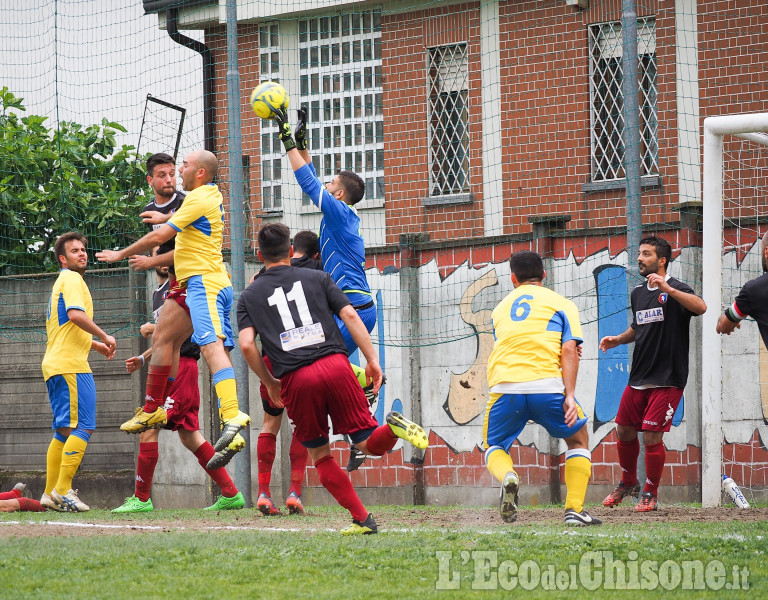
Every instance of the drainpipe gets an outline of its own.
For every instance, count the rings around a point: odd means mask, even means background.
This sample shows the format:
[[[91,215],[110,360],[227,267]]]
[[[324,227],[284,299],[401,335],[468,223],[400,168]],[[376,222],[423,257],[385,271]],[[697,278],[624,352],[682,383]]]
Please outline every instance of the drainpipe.
[[[215,143],[214,114],[214,64],[211,50],[205,44],[180,33],[178,29],[178,8],[169,8],[166,12],[166,25],[167,31],[172,40],[181,45],[191,49],[201,54],[203,59],[203,77],[204,125],[204,146],[206,150],[214,152]]]

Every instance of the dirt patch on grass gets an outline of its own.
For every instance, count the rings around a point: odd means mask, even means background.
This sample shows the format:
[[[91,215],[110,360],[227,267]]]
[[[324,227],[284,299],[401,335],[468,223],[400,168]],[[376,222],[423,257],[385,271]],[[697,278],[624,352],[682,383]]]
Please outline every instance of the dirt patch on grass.
[[[209,516],[199,517],[194,513],[188,517],[170,516],[164,519],[163,510],[118,518],[104,511],[79,514],[47,513],[43,514],[13,513],[0,516],[0,538],[25,537],[97,536],[110,535],[160,534],[169,532],[230,531],[258,530],[319,532],[339,530],[349,524],[350,518],[341,511],[313,510],[309,507],[306,516],[287,516],[265,517],[253,509],[231,512],[215,513]],[[549,508],[521,507],[517,521],[512,524],[503,523],[494,507],[452,507],[446,508],[387,506],[372,509],[381,530],[408,528],[426,528],[498,530],[536,524],[562,524],[563,508]],[[699,521],[712,522],[731,521],[768,522],[768,507],[740,509],[734,507],[704,508],[660,505],[657,511],[650,513],[636,513],[631,505],[616,508],[588,507],[589,512],[602,519],[607,526],[615,524],[668,523]]]

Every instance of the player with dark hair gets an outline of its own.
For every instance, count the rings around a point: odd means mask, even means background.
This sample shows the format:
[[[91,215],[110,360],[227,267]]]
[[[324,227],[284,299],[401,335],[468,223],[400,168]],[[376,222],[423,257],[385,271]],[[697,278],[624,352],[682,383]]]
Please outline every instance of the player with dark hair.
[[[198,384],[198,363],[201,349],[188,338],[181,346],[179,368],[164,404],[169,419],[163,428],[172,431],[177,431],[181,442],[195,457],[201,466],[220,488],[222,493],[215,503],[203,510],[223,510],[240,509],[245,505],[244,499],[224,467],[211,470],[206,465],[216,452],[200,432],[198,418],[200,399]],[[111,512],[119,513],[149,512],[155,510],[150,496],[154,473],[159,457],[158,447],[159,429],[154,428],[139,433],[139,452],[137,460],[135,492],[119,507]],[[159,286],[153,293],[153,321],[145,323],[139,328],[143,337],[151,339],[160,313],[174,280],[172,267],[155,267]],[[130,374],[143,367],[152,354],[151,347],[141,355],[126,359],[126,369]]]
[[[164,153],[157,153],[150,156],[146,162],[147,180],[154,193],[154,198],[144,208],[140,216],[151,230],[159,229],[181,206],[185,197],[184,193],[176,189],[176,180],[175,161],[173,157]],[[151,268],[166,267],[173,264],[173,251],[176,245],[173,238],[160,245],[156,252],[152,256],[136,255],[129,258],[129,265],[136,270],[146,270]]]
[[[354,206],[361,201],[365,193],[365,185],[362,179],[352,171],[342,170],[324,187],[318,177],[307,148],[307,109],[303,105],[298,111],[299,120],[294,141],[286,109],[275,111],[275,120],[279,128],[279,135],[291,164],[297,181],[303,190],[324,215],[321,221],[319,238],[321,257],[324,269],[347,296],[370,334],[376,323],[377,313],[365,272],[365,244],[360,232],[360,219]],[[353,364],[352,368],[365,392],[369,405],[374,405],[378,395],[378,389],[374,391],[372,382],[367,382],[363,368]],[[342,320],[336,318],[337,324],[343,336],[348,353],[352,354],[358,348]],[[353,471],[363,463],[364,458],[352,448],[346,470]]]
[[[638,431],[642,431],[646,454],[646,481],[635,511],[646,512],[657,510],[658,488],[665,462],[666,453],[662,435],[669,431],[688,378],[689,350],[689,326],[691,318],[706,312],[706,304],[688,285],[669,276],[667,270],[672,253],[670,243],[653,235],[640,240],[638,259],[639,274],[647,278],[647,282],[635,287],[631,294],[632,323],[626,331],[617,336],[602,337],[599,347],[604,352],[619,345],[635,342],[629,382],[623,393],[616,418],[617,448],[622,474],[621,480],[612,493],[605,498],[602,505],[610,507],[617,506],[627,496],[637,496],[640,490],[637,474],[637,461],[639,453]]]
[[[284,408],[272,406],[266,386],[261,382],[260,391],[264,413],[262,428],[257,440],[257,456],[259,493],[256,507],[266,516],[280,515],[281,513],[272,500],[270,487],[272,470],[276,454],[276,437],[281,427]],[[293,434],[292,436],[289,452],[291,475],[289,492],[286,501],[286,506],[290,514],[304,515],[304,509],[301,497],[302,485],[308,457],[307,450]],[[322,263],[318,260],[319,252],[318,237],[313,231],[299,231],[294,237],[291,266],[307,268],[322,271]],[[269,357],[263,355],[266,366],[272,372]],[[263,267],[253,280],[266,271]]]
[[[487,404],[484,425],[485,458],[488,470],[501,484],[500,515],[506,523],[517,519],[517,496],[519,481],[509,450],[529,420],[542,425],[551,436],[564,439],[568,448],[565,454],[565,478],[567,493],[565,504],[565,524],[579,526],[600,525],[603,521],[586,513],[583,506],[591,471],[591,454],[588,447],[587,418],[574,395],[579,365],[579,346],[583,341],[578,310],[574,303],[542,285],[545,274],[541,257],[533,251],[520,251],[510,257],[511,278],[514,290],[493,309],[492,318],[495,342],[488,361],[488,382],[491,394]]]
[[[219,399],[222,433],[214,446],[216,453],[207,464],[207,468],[213,470],[226,465],[233,455],[244,448],[245,442],[238,432],[250,424],[250,417],[239,410],[234,371],[227,349],[234,345],[230,319],[233,291],[222,257],[223,228],[223,197],[214,182],[219,162],[213,153],[202,150],[193,152],[186,157],[180,170],[184,189],[190,192],[179,210],[165,223],[125,249],[100,251],[96,256],[101,262],[116,262],[149,250],[176,237],[174,262],[178,284],[169,294],[154,333],[152,358],[147,379],[146,401],[140,412],[120,427],[124,432],[139,433],[167,421],[167,413],[162,406],[178,370],[179,352],[182,343],[192,332],[192,341],[198,344],[212,374],[214,386]],[[188,314],[180,304],[184,304],[190,309]]]
[[[370,334],[376,322],[376,310],[365,273],[365,244],[360,232],[360,219],[354,207],[364,196],[365,184],[358,175],[350,171],[340,171],[325,187],[319,180],[308,152],[306,135],[307,117],[306,106],[298,110],[299,118],[295,143],[285,110],[276,113],[275,120],[280,130],[280,138],[283,143],[298,183],[311,200],[323,213],[319,236],[319,247],[324,270],[331,275],[334,281],[347,296]],[[337,323],[342,333],[348,352],[352,353],[358,347],[342,321],[337,318]]]
[[[48,449],[45,489],[40,502],[45,507],[60,511],[82,512],[90,510],[88,506],[77,497],[77,490],[72,490],[72,480],[80,465],[90,438],[96,427],[96,395],[94,379],[88,360],[89,351],[95,350],[111,360],[115,356],[116,342],[114,337],[105,333],[93,320],[93,306],[91,294],[83,278],[87,265],[86,237],[78,232],[67,232],[55,241],[54,251],[61,270],[54,284],[47,310],[47,344],[42,366],[52,410],[54,435]],[[94,335],[102,341],[93,340]]]
[[[392,448],[400,437],[420,448],[427,448],[428,440],[422,428],[394,412],[387,414],[387,424],[380,427],[370,414],[368,404],[347,359],[344,342],[333,315],[342,319],[367,361],[366,372],[378,390],[383,377],[373,345],[364,325],[345,294],[335,285],[328,273],[292,267],[289,262],[292,253],[288,228],[280,223],[264,225],[258,233],[258,256],[267,268],[241,295],[237,310],[241,350],[249,365],[266,386],[273,404],[278,407],[284,406],[295,427],[294,436],[308,449],[322,484],[340,504],[350,511],[354,523],[342,531],[344,535],[377,533],[377,524],[360,501],[349,479],[332,457],[329,440],[329,417],[335,434],[347,434],[363,453],[380,456]],[[274,376],[268,370],[254,342],[257,334],[272,363]]]

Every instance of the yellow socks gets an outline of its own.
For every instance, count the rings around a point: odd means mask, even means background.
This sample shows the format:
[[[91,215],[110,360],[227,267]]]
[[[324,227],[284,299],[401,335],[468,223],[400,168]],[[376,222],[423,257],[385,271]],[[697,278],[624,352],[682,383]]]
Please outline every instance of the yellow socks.
[[[486,452],[486,464],[489,472],[501,483],[508,472],[514,471],[512,458],[507,451],[497,446],[489,448]]]
[[[56,491],[60,494],[65,495],[72,487],[72,480],[80,465],[88,443],[88,439],[82,439],[86,436],[89,440],[90,434],[81,430],[75,430],[67,439],[63,446],[60,469],[55,487]]]
[[[236,382],[233,368],[229,367],[220,370],[213,374],[213,381],[216,393],[219,400],[220,416],[223,421],[227,421],[236,417],[239,411]]]
[[[61,466],[64,445],[67,437],[57,432],[53,436],[48,448],[46,460],[47,466],[46,471],[45,494],[50,495],[51,491],[55,488],[58,479]]]
[[[591,474],[591,454],[589,450],[585,449],[574,449],[566,451],[565,472],[565,480],[567,492],[565,504],[565,509],[572,509],[579,513],[583,511],[583,506],[588,484]]]

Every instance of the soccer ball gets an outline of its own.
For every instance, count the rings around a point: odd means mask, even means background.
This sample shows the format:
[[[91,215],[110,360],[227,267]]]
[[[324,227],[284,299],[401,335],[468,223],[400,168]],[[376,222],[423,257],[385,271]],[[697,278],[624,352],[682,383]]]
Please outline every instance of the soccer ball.
[[[289,97],[284,87],[275,82],[268,81],[262,83],[253,90],[250,97],[250,103],[256,115],[263,119],[270,119],[274,118],[274,110],[280,108],[287,109],[289,102]]]

